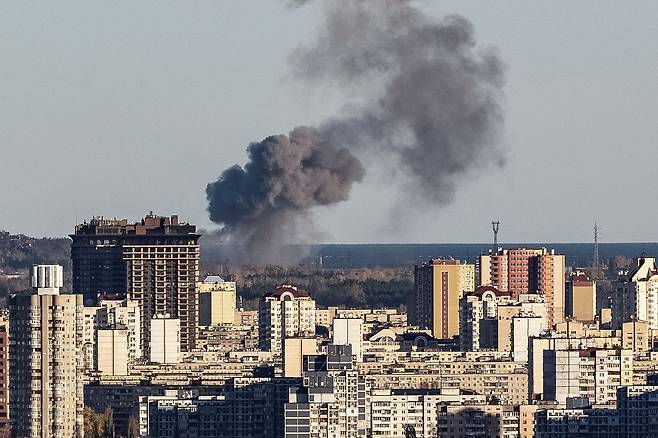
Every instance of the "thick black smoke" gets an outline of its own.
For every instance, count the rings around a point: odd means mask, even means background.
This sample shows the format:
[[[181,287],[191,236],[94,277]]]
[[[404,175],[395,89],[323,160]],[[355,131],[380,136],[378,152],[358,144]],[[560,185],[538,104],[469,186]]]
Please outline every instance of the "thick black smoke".
[[[503,127],[502,90],[505,81],[504,66],[494,50],[476,46],[473,25],[464,18],[452,15],[439,20],[427,16],[407,0],[330,0],[323,3],[325,21],[314,45],[296,50],[291,56],[293,77],[303,83],[337,90],[345,96],[346,104],[340,115],[314,128],[296,128],[288,137],[275,135],[249,147],[249,163],[243,168],[236,166],[227,170],[207,188],[210,218],[223,226],[222,235],[245,248],[247,257],[262,261],[276,260],[275,249],[292,238],[298,242],[309,231],[309,209],[319,205],[330,205],[348,199],[352,184],[361,180],[365,171],[351,150],[371,166],[393,159],[401,177],[397,182],[410,197],[421,197],[437,206],[451,200],[461,179],[494,164],[503,164],[504,155],[498,146]],[[288,0],[291,6],[302,6],[306,0]]]
[[[362,181],[364,169],[360,161],[345,148],[337,147],[323,140],[315,129],[307,127],[297,127],[288,136],[280,135],[271,136],[258,143],[253,143],[247,148],[249,160],[244,168],[236,165],[224,171],[217,181],[208,184],[206,191],[209,204],[208,209],[211,220],[224,226],[221,233],[228,241],[234,243],[238,251],[244,251],[244,258],[254,262],[281,262],[280,244],[291,242],[303,242],[310,229],[309,209],[316,206],[329,205],[347,200],[353,183]]]

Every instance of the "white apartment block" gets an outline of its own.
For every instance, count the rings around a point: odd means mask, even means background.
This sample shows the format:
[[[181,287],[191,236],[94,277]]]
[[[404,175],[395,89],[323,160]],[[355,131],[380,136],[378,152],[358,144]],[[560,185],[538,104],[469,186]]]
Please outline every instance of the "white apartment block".
[[[111,329],[98,329],[97,334],[97,365],[96,369],[104,375],[118,376],[128,374],[128,330],[124,328],[115,328]]]
[[[615,403],[618,387],[633,384],[633,351],[621,349],[609,349],[587,348],[580,349],[544,350],[543,387],[544,399],[558,402],[562,406],[566,405],[567,398],[574,397],[589,397],[590,403],[599,405]]]
[[[362,318],[335,318],[333,321],[333,339],[332,343],[335,345],[351,345],[353,354],[358,362],[363,361],[362,343],[363,345]]]
[[[98,327],[113,327],[122,326],[128,329],[128,358],[130,362],[142,358],[143,354],[140,344],[142,326],[140,308],[138,301],[134,300],[99,300],[99,312],[97,316],[97,321]]]
[[[82,354],[83,295],[60,295],[59,290],[62,286],[62,267],[53,265],[41,265],[33,267],[32,274],[33,295],[13,295],[10,300],[10,338],[9,365],[11,372],[9,398],[13,435],[23,437],[82,438],[84,433],[83,422],[83,378],[84,358]]]
[[[437,436],[439,415],[442,407],[447,404],[461,405],[466,404],[486,404],[486,396],[471,393],[463,394],[459,388],[446,388],[436,390],[405,389],[373,389],[370,395],[370,428],[372,437],[388,437],[405,438],[408,430],[413,429],[417,438],[433,438]]]
[[[637,259],[637,265],[635,269],[626,281],[618,283],[613,298],[613,328],[621,328],[622,323],[634,320],[645,321],[649,324],[649,329],[658,329],[658,268],[656,264],[655,258],[645,257]]]
[[[142,350],[140,346],[141,332],[140,304],[134,300],[123,300],[101,299],[96,307],[86,306],[83,310],[83,353],[86,370],[99,370],[98,330],[103,329],[118,329],[125,328],[127,332],[127,361],[131,363],[143,357]],[[107,361],[107,356],[103,359]]]
[[[157,315],[151,319],[150,330],[150,362],[166,364],[173,364],[181,362],[181,331],[180,320],[176,318],[172,318],[166,315]]]
[[[283,285],[264,297],[260,302],[259,309],[259,345],[261,350],[269,351],[280,356],[283,350],[283,339],[290,337],[315,337],[315,302],[307,292],[299,290],[295,287],[288,285]]]

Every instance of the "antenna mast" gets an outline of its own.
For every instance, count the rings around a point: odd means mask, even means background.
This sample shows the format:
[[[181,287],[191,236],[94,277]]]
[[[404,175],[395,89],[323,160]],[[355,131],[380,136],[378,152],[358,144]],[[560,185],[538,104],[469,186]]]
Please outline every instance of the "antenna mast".
[[[498,234],[500,226],[500,222],[498,221],[492,221],[491,224],[492,224],[493,236],[493,253],[495,254],[498,250]]]
[[[600,269],[599,248],[598,235],[599,231],[598,226],[595,220],[594,227],[594,249],[593,247],[594,252],[593,259],[593,274],[594,280],[599,280],[600,275]]]

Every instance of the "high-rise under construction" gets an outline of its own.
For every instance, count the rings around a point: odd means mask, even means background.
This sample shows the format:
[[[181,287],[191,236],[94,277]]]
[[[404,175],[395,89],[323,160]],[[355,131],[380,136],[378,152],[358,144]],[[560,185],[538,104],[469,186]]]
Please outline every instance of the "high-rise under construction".
[[[149,323],[153,316],[167,314],[180,320],[182,351],[189,351],[194,347],[197,329],[198,298],[195,286],[199,278],[199,236],[194,225],[179,222],[177,216],[163,217],[151,213],[136,223],[130,223],[125,219],[110,219],[97,217],[76,226],[75,233],[69,236],[73,239],[71,252],[73,272],[73,291],[84,295],[86,305],[94,305],[100,295],[138,300],[142,317],[141,346],[143,351],[148,351],[149,341]]]

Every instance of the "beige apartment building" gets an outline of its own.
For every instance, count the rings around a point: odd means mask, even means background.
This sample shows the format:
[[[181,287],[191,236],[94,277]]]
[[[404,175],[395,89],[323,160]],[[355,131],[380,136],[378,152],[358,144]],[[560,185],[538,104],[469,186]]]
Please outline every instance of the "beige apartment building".
[[[10,298],[10,344],[9,365],[11,372],[9,398],[12,435],[22,437],[63,438],[83,438],[83,377],[84,359],[82,354],[82,317],[83,295],[60,295],[59,290],[63,284],[62,266],[54,265],[33,266],[31,282],[33,290],[32,295],[15,295]]]
[[[261,350],[268,351],[278,355],[282,355],[285,339],[291,337],[315,337],[315,302],[308,293],[290,285],[283,285],[263,297],[259,304],[259,345]]]
[[[128,340],[129,336],[128,329],[124,328],[110,328],[108,329],[97,329],[97,364],[96,368],[101,374],[110,375],[128,375]]]
[[[415,280],[414,290],[415,294],[415,302],[414,323],[421,327],[430,329],[434,338],[449,339],[459,334],[459,301],[465,292],[474,290],[475,284],[475,266],[456,260],[448,260],[434,259],[425,264],[415,266],[414,272]]]
[[[571,274],[566,284],[567,315],[572,318],[579,321],[588,322],[595,321],[597,315],[596,302],[597,304],[596,291],[596,283],[587,276],[584,272],[578,271]]]
[[[204,280],[197,285],[199,296],[199,326],[214,326],[222,324],[234,324],[236,305],[236,282],[226,281],[222,278],[218,276],[207,276]]]

